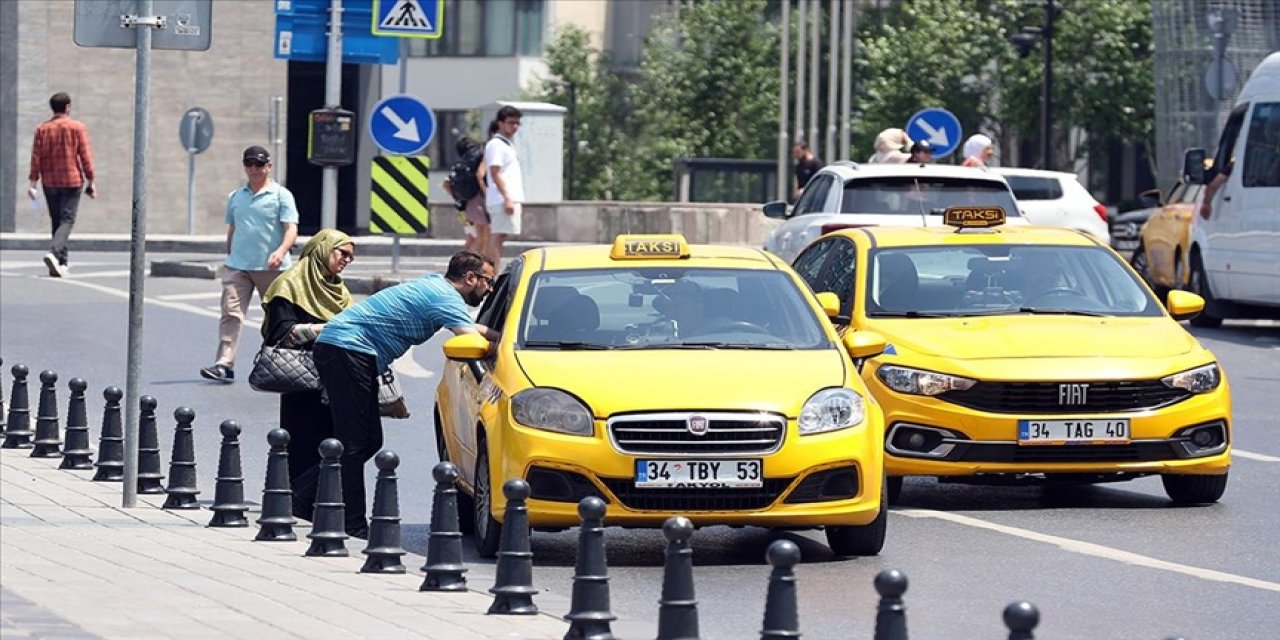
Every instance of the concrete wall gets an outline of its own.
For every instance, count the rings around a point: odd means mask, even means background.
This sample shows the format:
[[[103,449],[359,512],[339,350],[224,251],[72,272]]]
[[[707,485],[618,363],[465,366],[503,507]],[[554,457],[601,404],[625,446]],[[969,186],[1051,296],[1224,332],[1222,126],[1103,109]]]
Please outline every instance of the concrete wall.
[[[178,128],[183,112],[196,105],[207,109],[213,117],[216,132],[211,147],[197,158],[197,233],[221,232],[227,193],[245,180],[240,162],[242,149],[254,143],[269,147],[266,124],[272,95],[286,96],[287,63],[273,59],[274,3],[262,0],[213,3],[212,47],[205,52],[155,51],[152,55],[150,145],[148,164],[148,230],[155,233],[185,233],[187,226],[186,201],[186,154],[178,141]],[[0,4],[16,6],[18,24],[16,109],[0,109],[0,121],[13,123],[17,134],[2,146],[14,149],[16,168],[3,163],[4,181],[19,186],[14,203],[0,201],[5,213],[13,213],[17,231],[48,231],[46,210],[33,211],[24,196],[33,129],[50,115],[48,97],[59,90],[72,95],[72,116],[88,124],[100,194],[97,200],[82,198],[76,231],[126,232],[130,230],[135,54],[131,49],[81,48],[73,43],[74,5],[73,0],[0,0]],[[0,54],[9,59],[10,38],[3,35]],[[276,161],[283,176],[283,158]]]
[[[16,196],[25,190],[25,181],[23,188],[18,188],[17,167],[17,145],[13,142],[17,136],[16,120],[18,77],[18,5],[12,2],[0,2],[0,231],[13,231],[15,227],[15,215],[18,202]]]

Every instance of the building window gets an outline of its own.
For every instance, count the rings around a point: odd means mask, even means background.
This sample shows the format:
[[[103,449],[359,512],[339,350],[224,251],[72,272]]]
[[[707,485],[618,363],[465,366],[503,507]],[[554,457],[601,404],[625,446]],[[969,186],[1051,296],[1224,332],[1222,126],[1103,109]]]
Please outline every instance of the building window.
[[[444,34],[438,39],[410,39],[408,54],[412,57],[482,57],[541,56],[543,52],[544,12],[545,0],[450,0],[444,12]]]

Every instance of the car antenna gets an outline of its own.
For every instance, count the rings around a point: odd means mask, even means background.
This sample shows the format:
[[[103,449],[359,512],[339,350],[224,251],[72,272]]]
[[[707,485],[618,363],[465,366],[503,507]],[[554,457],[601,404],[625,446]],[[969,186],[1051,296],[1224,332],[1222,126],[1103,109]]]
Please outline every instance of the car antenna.
[[[913,185],[921,197],[917,202],[917,207],[919,210],[922,220],[922,227],[928,227],[928,213],[925,209],[924,204],[924,191],[920,186],[917,178],[913,178]]]

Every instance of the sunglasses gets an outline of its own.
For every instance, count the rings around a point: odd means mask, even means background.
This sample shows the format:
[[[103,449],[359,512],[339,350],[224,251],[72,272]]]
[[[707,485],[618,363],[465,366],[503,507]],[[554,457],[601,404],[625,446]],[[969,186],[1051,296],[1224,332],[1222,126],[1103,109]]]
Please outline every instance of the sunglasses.
[[[349,262],[353,262],[355,259],[355,255],[353,251],[345,249],[340,247],[335,249],[341,256],[343,260]]]
[[[268,163],[263,161],[255,160],[246,160],[242,163],[244,167],[265,167]]]

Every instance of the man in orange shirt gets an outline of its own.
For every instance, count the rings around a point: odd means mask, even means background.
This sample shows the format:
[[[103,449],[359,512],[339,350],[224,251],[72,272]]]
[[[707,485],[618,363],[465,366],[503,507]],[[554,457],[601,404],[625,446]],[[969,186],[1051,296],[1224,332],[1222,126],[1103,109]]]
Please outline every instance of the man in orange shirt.
[[[71,100],[67,93],[59,92],[50,97],[49,103],[54,116],[37,127],[32,147],[29,196],[34,200],[37,196],[37,184],[42,182],[51,222],[52,248],[43,258],[50,276],[61,278],[68,270],[67,243],[74,223],[82,190],[91,198],[96,198],[92,155],[86,125],[69,117]]]

